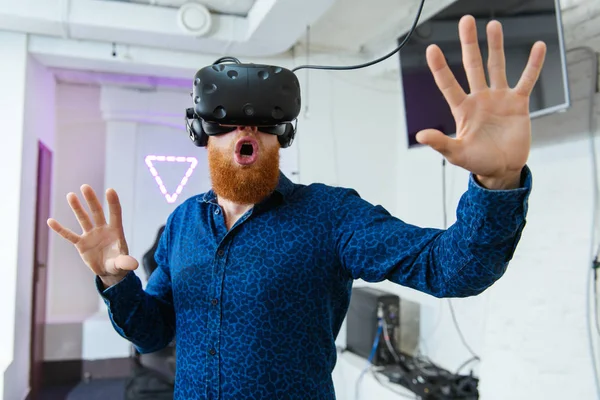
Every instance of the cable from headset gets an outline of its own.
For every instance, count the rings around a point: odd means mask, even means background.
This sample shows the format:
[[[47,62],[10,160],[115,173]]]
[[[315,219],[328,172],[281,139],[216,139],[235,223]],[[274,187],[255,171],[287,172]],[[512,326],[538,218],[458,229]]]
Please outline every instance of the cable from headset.
[[[225,56],[225,57],[220,58],[213,63],[213,65],[214,65],[226,62],[232,62],[237,64],[241,64],[241,61],[238,59],[234,57],[229,56]]]
[[[309,65],[302,65],[292,69],[292,72],[302,69],[309,69],[332,70],[351,70],[363,68],[376,64],[390,57],[402,49],[408,41],[417,27],[418,23],[424,4],[425,0],[421,0],[416,17],[411,28],[402,42],[397,48],[388,54],[380,58],[363,64],[347,66],[331,66]]]

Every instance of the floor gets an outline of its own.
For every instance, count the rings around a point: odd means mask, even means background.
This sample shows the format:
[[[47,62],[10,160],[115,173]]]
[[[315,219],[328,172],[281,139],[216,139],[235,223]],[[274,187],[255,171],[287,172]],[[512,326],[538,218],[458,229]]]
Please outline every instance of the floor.
[[[82,382],[74,386],[57,387],[44,389],[41,394],[38,400],[124,400],[125,396],[126,379],[100,379],[87,382]]]

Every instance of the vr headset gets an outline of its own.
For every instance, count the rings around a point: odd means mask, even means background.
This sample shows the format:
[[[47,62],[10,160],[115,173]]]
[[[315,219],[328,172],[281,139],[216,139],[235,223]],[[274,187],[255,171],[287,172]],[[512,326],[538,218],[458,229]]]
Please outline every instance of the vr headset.
[[[276,66],[240,63],[237,59],[228,57],[217,60],[213,65],[200,69],[195,75],[192,96],[194,107],[186,109],[186,126],[190,138],[196,146],[205,147],[209,137],[234,131],[240,126],[254,126],[261,132],[276,135],[282,148],[288,147],[292,144],[296,131],[297,118],[301,109],[301,101],[300,84],[295,74],[290,70]],[[225,63],[231,60],[235,63]]]

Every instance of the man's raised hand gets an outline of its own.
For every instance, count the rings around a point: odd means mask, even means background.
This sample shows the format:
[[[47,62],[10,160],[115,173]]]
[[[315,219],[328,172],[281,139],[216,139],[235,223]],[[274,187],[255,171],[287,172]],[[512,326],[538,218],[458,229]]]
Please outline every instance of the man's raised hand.
[[[83,185],[80,190],[89,207],[91,218],[85,210],[76,194],[71,192],[67,196],[67,200],[77,219],[83,231],[80,235],[64,227],[57,221],[51,218],[47,222],[49,227],[65,239],[74,244],[82,259],[88,266],[103,282],[108,287],[114,285],[124,278],[129,271],[134,270],[139,266],[138,261],[128,255],[128,247],[124,235],[121,216],[121,207],[117,193],[112,189],[106,190],[106,197],[109,207],[109,222],[107,224],[101,203],[92,188],[88,185]]]
[[[437,129],[425,129],[417,134],[417,140],[439,152],[451,163],[472,172],[484,186],[494,189],[505,189],[519,187],[521,172],[527,161],[531,144],[531,124],[529,110],[530,95],[540,75],[546,55],[546,45],[542,42],[536,42],[532,47],[528,62],[517,85],[512,88],[507,84],[504,38],[501,24],[497,21],[492,21],[487,24],[487,32],[489,55],[487,62],[490,82],[486,81],[483,62],[478,39],[475,19],[471,16],[465,16],[460,20],[459,31],[462,48],[464,69],[470,86],[470,93],[465,93],[450,69],[440,48],[434,44],[427,49],[427,60],[437,85],[448,103],[456,123],[456,139],[450,138]]]

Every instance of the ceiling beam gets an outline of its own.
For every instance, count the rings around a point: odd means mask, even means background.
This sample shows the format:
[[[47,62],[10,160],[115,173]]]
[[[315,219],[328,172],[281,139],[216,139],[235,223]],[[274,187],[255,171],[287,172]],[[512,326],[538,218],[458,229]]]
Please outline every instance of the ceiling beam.
[[[0,29],[48,36],[142,46],[222,56],[227,55],[246,57],[271,56],[288,51],[304,32],[307,25],[312,25],[336,0],[256,0],[247,17],[211,14],[213,30],[201,38],[189,34],[178,26],[178,9],[126,2],[97,0],[21,0],[0,2]]]

